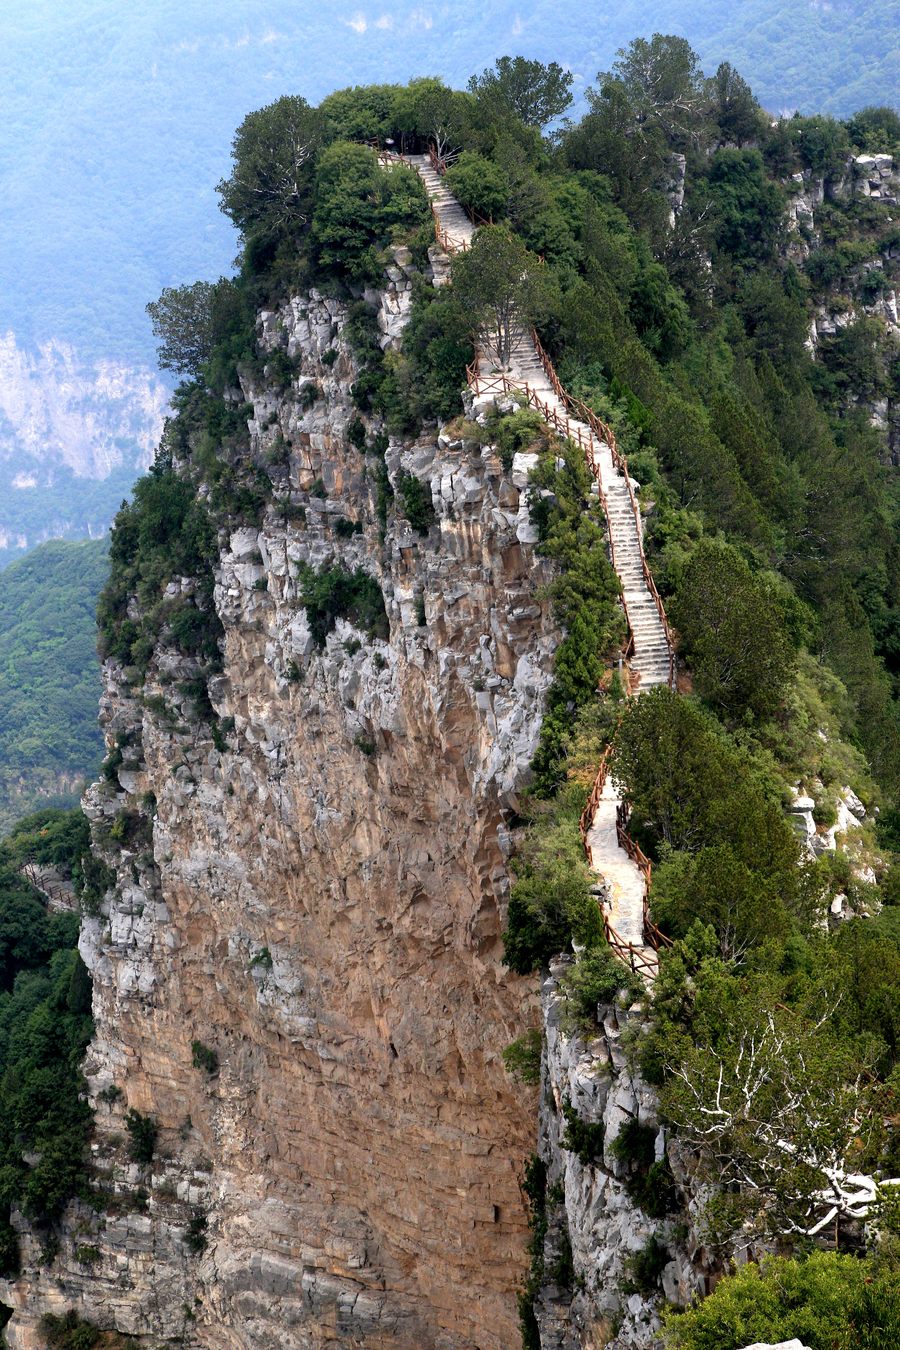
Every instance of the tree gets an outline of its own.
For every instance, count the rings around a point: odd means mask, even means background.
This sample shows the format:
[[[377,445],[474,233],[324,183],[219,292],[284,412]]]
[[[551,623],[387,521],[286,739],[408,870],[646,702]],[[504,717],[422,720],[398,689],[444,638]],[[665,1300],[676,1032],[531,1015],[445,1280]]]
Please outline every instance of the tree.
[[[232,281],[222,278],[214,283],[199,281],[192,284],[164,289],[158,300],[147,305],[154,335],[159,340],[158,359],[161,368],[196,377],[204,363],[210,359],[217,344],[238,319],[241,307],[237,289]]]
[[[740,146],[758,135],[763,125],[763,114],[748,84],[728,62],[723,62],[718,67],[710,84],[714,112],[722,139]]]
[[[472,151],[464,151],[449,170],[446,177],[449,189],[464,207],[484,217],[501,216],[505,214],[510,191],[509,179],[502,166]]]
[[[760,1265],[749,1262],[721,1280],[710,1295],[684,1312],[667,1312],[665,1342],[673,1350],[738,1350],[752,1342],[774,1343],[793,1339],[814,1350],[890,1350],[900,1342],[900,1288],[894,1271],[853,1255],[819,1251],[799,1260],[770,1256]]]
[[[656,33],[649,41],[640,37],[618,52],[611,76],[620,82],[631,107],[634,120],[640,127],[659,127],[671,148],[684,148],[694,136],[702,114],[705,98],[705,83],[698,56],[683,37]],[[601,87],[611,77],[599,75]]]
[[[732,961],[742,960],[749,950],[773,939],[785,939],[789,926],[787,913],[779,896],[775,894],[768,879],[752,869],[726,844],[705,847],[695,854],[669,853],[653,873],[652,904],[653,919],[670,935],[683,938],[697,919],[712,926],[716,934],[722,959]]]
[[[554,61],[547,65],[519,56],[515,57],[503,56],[496,61],[494,69],[485,69],[480,76],[471,76],[467,87],[488,109],[500,109],[515,114],[527,125],[541,128],[561,115],[572,103],[571,87],[574,77]]]
[[[686,345],[691,331],[689,311],[683,298],[670,282],[665,267],[645,257],[632,283],[629,296],[629,314],[645,345],[661,360],[666,361],[678,355]]]
[[[382,271],[377,251],[385,246],[395,230],[408,230],[425,221],[428,215],[427,199],[418,176],[404,164],[383,171],[372,149],[338,140],[322,151],[317,165],[315,202],[311,226],[320,264],[356,281],[375,281]]]
[[[456,157],[468,118],[470,96],[449,88],[436,78],[427,77],[411,81],[398,95],[396,105],[396,118],[399,129],[424,141],[433,143],[439,159],[449,162]]]
[[[368,141],[377,140],[382,141],[392,135],[397,126],[396,106],[403,87],[399,85],[371,85],[354,87],[335,91],[322,100],[318,108],[325,120],[325,137],[329,140]]]
[[[826,181],[843,175],[850,153],[850,141],[845,127],[833,118],[817,115],[809,117],[793,118],[790,125],[795,145],[802,163],[813,173],[822,176]]]
[[[846,124],[849,136],[854,146],[868,153],[895,153],[900,146],[900,113],[890,106],[869,106],[860,110]]]
[[[322,140],[323,122],[322,115],[299,96],[284,96],[275,102],[249,114],[238,129],[233,140],[232,153],[234,164],[231,176],[218,184],[222,209],[245,236],[257,232],[277,236],[295,236],[307,222],[310,208],[315,157]]]
[[[794,895],[797,884],[797,844],[790,825],[785,821],[775,792],[754,763],[725,736],[715,721],[694,703],[664,687],[652,689],[626,705],[615,738],[612,770],[627,802],[658,840],[674,849],[692,852],[724,844],[751,870],[767,877],[783,898]]]
[[[830,989],[811,988],[806,1004],[789,1008],[779,999],[777,977],[742,981],[719,961],[706,959],[694,976],[693,1006],[689,1029],[662,1033],[664,1082],[660,1094],[661,1108],[683,1138],[699,1150],[711,1181],[734,1187],[733,1221],[762,1233],[793,1233],[814,1236],[838,1218],[860,1218],[874,1199],[875,1186],[871,1179],[855,1175],[854,1156],[874,1123],[867,1117],[863,1064],[855,1059],[852,1046],[834,1036],[828,1024]]]
[[[715,239],[718,250],[739,262],[766,261],[771,258],[781,232],[785,198],[782,190],[766,177],[762,157],[758,151],[723,149],[715,155],[710,169],[708,181],[715,217]]]
[[[501,368],[508,368],[514,327],[518,324],[529,325],[545,313],[549,305],[549,294],[547,281],[535,259],[518,238],[502,227],[486,226],[478,232],[470,249],[454,258],[452,268],[454,295],[468,316],[473,336],[485,343]]]
[[[778,593],[752,574],[748,565],[733,546],[706,538],[699,543],[686,565],[669,611],[694,671],[696,688],[708,702],[737,718],[747,710],[760,717],[771,713],[781,701],[793,664],[792,645],[781,617]]]

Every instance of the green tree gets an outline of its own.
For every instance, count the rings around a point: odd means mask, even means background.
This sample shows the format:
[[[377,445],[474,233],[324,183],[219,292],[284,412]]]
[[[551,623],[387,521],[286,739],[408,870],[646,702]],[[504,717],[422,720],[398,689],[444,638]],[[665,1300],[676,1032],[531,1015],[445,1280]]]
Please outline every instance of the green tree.
[[[453,259],[452,272],[454,295],[469,319],[470,329],[476,341],[481,339],[501,368],[509,366],[514,325],[533,323],[546,313],[550,305],[549,283],[533,256],[519,239],[503,227],[489,225],[478,232],[471,248]]]
[[[727,61],[719,65],[711,82],[714,113],[722,139],[734,143],[739,147],[759,135],[763,122],[762,112],[748,84]]]
[[[762,157],[757,150],[737,150],[725,149],[717,152],[710,167],[708,183],[715,216],[715,243],[721,252],[738,262],[763,261],[771,259],[783,226],[784,195],[781,189],[766,176]]]
[[[403,164],[387,170],[381,169],[372,150],[365,146],[339,141],[330,145],[320,155],[317,168],[315,204],[312,217],[312,232],[320,265],[354,281],[376,281],[383,266],[379,254],[393,236],[398,238],[424,221],[428,213],[427,199],[417,175]]]
[[[299,96],[284,96],[273,103],[247,115],[235,134],[232,150],[233,166],[231,175],[218,184],[222,208],[242,233],[249,236],[257,231],[267,235],[296,237],[308,220],[311,207],[315,156],[322,140],[322,115]]]
[[[396,106],[397,123],[400,130],[422,141],[433,143],[438,157],[442,160],[453,158],[459,151],[469,122],[470,110],[470,96],[449,88],[438,78],[427,77],[412,80],[398,96]]]
[[[527,125],[541,128],[563,114],[572,102],[571,86],[575,77],[554,61],[547,65],[519,56],[514,57],[505,56],[498,58],[493,69],[486,68],[480,76],[473,75],[468,82],[468,89],[493,112],[499,110],[518,117]]]
[[[637,38],[618,52],[611,74],[622,86],[631,108],[633,121],[640,126],[660,129],[668,144],[677,149],[685,148],[694,136],[705,104],[705,84],[698,56],[683,37],[655,33],[651,39]],[[598,77],[601,86],[610,77],[602,75]]]
[[[160,367],[196,378],[213,353],[215,346],[225,338],[242,310],[236,284],[222,277],[217,283],[199,281],[189,285],[165,288],[157,301],[149,303],[147,307],[155,337],[159,340],[158,359]]]
[[[850,141],[845,127],[835,119],[819,116],[794,118],[791,123],[792,136],[801,161],[813,174],[820,175],[827,181],[843,174],[850,152]]]
[[[669,611],[694,672],[696,688],[706,700],[732,717],[739,717],[747,710],[760,717],[770,714],[781,702],[792,670],[794,652],[781,615],[778,592],[754,575],[737,550],[725,543],[706,539],[700,542],[685,567]]]
[[[748,756],[735,747],[711,716],[689,700],[663,687],[652,689],[626,705],[616,734],[613,772],[628,802],[657,839],[674,849],[695,852],[703,848],[726,844],[752,870],[769,876],[785,897],[792,894],[796,886],[797,845],[772,788]]]
[[[510,192],[509,180],[502,166],[473,151],[464,151],[450,168],[446,177],[448,188],[464,207],[485,217],[500,217],[505,214]]]
[[[848,134],[853,145],[858,149],[868,153],[895,153],[900,146],[900,113],[893,107],[881,105],[865,107],[855,114],[846,124]]]
[[[365,141],[382,141],[392,136],[397,127],[397,102],[402,90],[402,85],[367,85],[338,90],[328,95],[319,105],[319,110],[325,121],[324,135],[327,140]]]
[[[806,1259],[768,1257],[761,1266],[750,1262],[719,1282],[711,1295],[685,1312],[668,1312],[666,1319],[666,1344],[676,1350],[739,1350],[751,1343],[796,1339],[811,1350],[892,1350],[900,1338],[900,1287],[895,1272],[852,1255],[816,1251]]]

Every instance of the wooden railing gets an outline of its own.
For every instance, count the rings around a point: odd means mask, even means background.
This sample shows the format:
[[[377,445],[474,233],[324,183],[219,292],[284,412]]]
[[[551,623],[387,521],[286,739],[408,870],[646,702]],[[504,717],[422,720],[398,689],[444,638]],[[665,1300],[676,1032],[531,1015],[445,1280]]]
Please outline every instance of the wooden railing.
[[[65,887],[47,882],[40,874],[33,858],[27,858],[21,869],[21,873],[30,883],[37,890],[50,901],[67,908],[71,907],[73,900],[73,893]]]
[[[626,457],[618,448],[613,428],[596,414],[584,401],[570,394],[560,382],[552,362],[536,331],[532,328],[532,340],[545,372],[557,396],[582,422],[586,423],[597,438],[608,445],[614,465],[622,474],[627,490],[634,519],[643,577],[646,585],[653,599],[662,624],[667,645],[669,666],[668,681],[670,687],[675,688],[675,648],[674,637],[665,612],[664,606],[645,556],[643,547],[641,513],[634,493]],[[600,474],[592,454],[590,464],[599,484]],[[612,532],[610,528],[610,545],[612,554]]]
[[[616,819],[617,840],[642,873],[644,880],[642,919],[644,941],[657,953],[662,947],[671,946],[671,939],[652,921],[649,911],[649,892],[652,876],[652,862],[627,832],[627,810],[621,803],[617,806]],[[598,809],[608,775],[612,749],[608,747],[603,754],[589,794],[580,815],[579,828],[584,854],[589,866],[594,866],[589,839],[589,833]],[[656,975],[656,964],[642,950],[626,942],[611,925],[608,917],[601,907],[605,936],[613,952],[634,971]]]
[[[544,400],[528,382],[516,382],[503,370],[481,373],[479,350],[466,368],[467,382],[476,395],[487,394],[523,393],[528,401],[559,434],[577,443],[596,482],[601,504],[609,525],[609,543],[612,566],[616,567],[614,540],[607,499],[603,489],[601,469],[594,450],[593,438],[608,446],[614,466],[624,477],[633,514],[644,580],[654,600],[664,631],[668,650],[670,687],[675,687],[674,639],[663,605],[644,554],[640,512],[629,475],[626,458],[618,448],[613,429],[583,401],[569,394],[562,384],[536,330],[531,329],[531,337],[549,383],[564,407],[574,415],[575,425]],[[620,802],[616,814],[617,841],[640,870],[643,880],[642,924],[644,941],[655,952],[671,944],[671,939],[658,928],[649,914],[649,895],[653,864],[627,832],[627,810]],[[600,907],[606,939],[613,953],[636,973],[655,978],[658,962],[641,949],[623,940]],[[608,773],[611,750],[606,748],[578,822],[586,862],[593,864],[588,835],[600,803]],[[623,594],[621,600],[626,619],[628,636],[624,654],[626,661],[635,651],[634,633]],[[448,253],[455,251],[432,203],[438,240]],[[429,155],[434,171],[443,177],[447,166],[430,143]],[[581,428],[584,424],[591,434],[585,439]]]

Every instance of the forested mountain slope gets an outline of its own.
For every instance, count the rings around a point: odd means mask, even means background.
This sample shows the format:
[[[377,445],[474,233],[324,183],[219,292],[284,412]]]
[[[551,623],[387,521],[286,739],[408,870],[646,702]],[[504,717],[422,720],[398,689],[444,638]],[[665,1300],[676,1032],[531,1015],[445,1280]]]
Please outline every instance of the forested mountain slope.
[[[96,723],[100,685],[94,638],[94,612],[108,570],[106,541],[77,543],[53,542],[42,545],[0,573],[0,829],[43,801],[69,803],[85,778],[95,772],[103,747]]]

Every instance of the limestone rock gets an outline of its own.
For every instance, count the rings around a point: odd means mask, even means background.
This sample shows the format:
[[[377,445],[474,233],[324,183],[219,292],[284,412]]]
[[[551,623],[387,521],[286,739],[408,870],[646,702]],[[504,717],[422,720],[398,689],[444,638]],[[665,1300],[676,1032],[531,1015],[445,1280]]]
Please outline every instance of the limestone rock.
[[[95,1183],[111,1194],[108,1212],[69,1206],[58,1259],[42,1269],[36,1239],[24,1229],[23,1278],[0,1282],[0,1300],[16,1310],[6,1336],[16,1350],[32,1345],[41,1313],[71,1307],[98,1324],[134,1334],[148,1348],[175,1337],[210,1350],[289,1350],[368,1343],[386,1350],[507,1350],[519,1341],[515,1292],[526,1274],[527,1217],[518,1177],[533,1146],[535,1097],[508,1078],[500,1053],[535,1016],[537,989],[502,966],[510,833],[505,818],[527,780],[559,635],[545,592],[552,568],[534,552],[527,527],[526,464],[507,476],[491,447],[434,433],[388,447],[387,472],[413,471],[429,488],[436,515],[426,538],[392,522],[382,543],[372,476],[346,436],[356,366],[343,334],[347,306],[313,291],[259,317],[263,347],[287,351],[295,370],[286,389],[247,382],[238,396],[252,405],[250,455],[272,466],[279,497],[258,526],[222,537],[214,600],[225,630],[222,669],[208,684],[220,729],[215,743],[181,689],[197,672],[179,653],[158,649],[140,698],[120,668],[106,663],[101,717],[108,740],[130,732],[129,759],[118,783],[98,782],[84,799],[97,842],[118,876],[98,915],[84,923],[79,947],[93,975],[96,1028],[86,1068],[96,1114]],[[318,648],[299,597],[298,564],[319,568],[338,559],[375,577],[384,595],[389,635],[374,639],[341,620]],[[128,1107],[154,1117],[161,1131],[154,1164],[140,1168],[125,1156],[123,1114]],[[397,249],[378,313],[389,344],[402,321],[411,259]],[[123,805],[144,812],[149,843],[118,848],[108,828]],[[193,1067],[192,1040],[216,1051],[217,1073]],[[185,1239],[198,1212],[206,1223],[206,1250],[193,1252]],[[78,1265],[76,1247],[89,1242],[99,1253],[89,1272]],[[336,535],[338,519],[360,521],[363,533]],[[321,392],[311,404],[297,392],[312,380]]]

